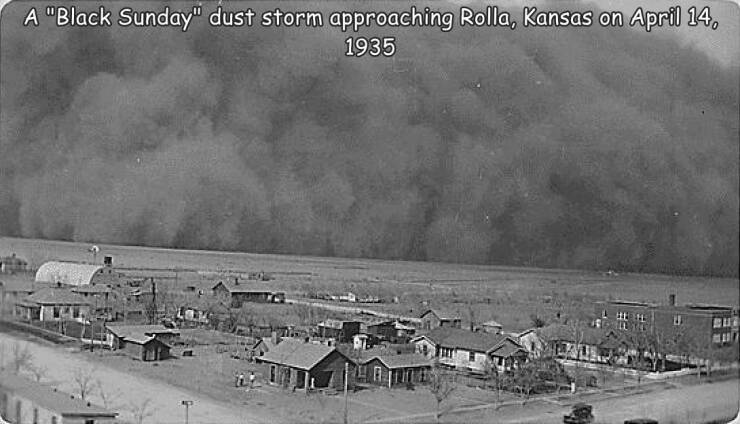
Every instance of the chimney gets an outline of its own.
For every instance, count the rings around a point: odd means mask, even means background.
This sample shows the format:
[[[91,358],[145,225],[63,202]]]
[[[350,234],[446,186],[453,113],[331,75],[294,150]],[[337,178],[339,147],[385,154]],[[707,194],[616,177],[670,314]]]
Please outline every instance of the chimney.
[[[271,333],[271,337],[272,343],[276,345],[280,343],[281,339],[277,334],[277,331],[272,331]]]
[[[669,306],[675,306],[676,304],[676,295],[674,294],[669,294]]]
[[[112,256],[107,255],[105,256],[104,257],[104,266],[109,268],[112,267],[112,263],[113,259]]]

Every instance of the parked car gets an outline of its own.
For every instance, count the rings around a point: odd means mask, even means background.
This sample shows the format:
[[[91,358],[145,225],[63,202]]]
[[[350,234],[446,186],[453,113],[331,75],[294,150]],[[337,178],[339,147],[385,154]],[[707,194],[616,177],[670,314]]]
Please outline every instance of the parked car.
[[[592,412],[592,406],[584,403],[577,403],[572,406],[572,412],[568,415],[564,415],[563,420],[563,424],[589,424],[593,423],[594,419]]]

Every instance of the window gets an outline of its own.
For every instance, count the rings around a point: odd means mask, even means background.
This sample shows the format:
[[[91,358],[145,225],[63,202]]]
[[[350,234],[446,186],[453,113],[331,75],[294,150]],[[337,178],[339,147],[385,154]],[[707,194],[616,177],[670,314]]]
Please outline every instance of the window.
[[[730,327],[731,325],[731,319],[730,317],[726,317],[724,318],[723,319],[723,327]]]
[[[713,328],[721,328],[722,326],[722,318],[721,318],[718,317],[713,319]]]
[[[373,380],[377,382],[382,380],[382,371],[381,367],[377,366],[375,368],[374,366],[374,371]]]
[[[78,318],[79,316],[80,310],[79,306],[75,306],[73,309],[73,318]]]
[[[53,309],[53,317],[55,318],[59,318],[60,316],[60,308],[58,306],[54,306]]]
[[[730,340],[730,333],[723,333],[721,339],[723,343],[725,342],[729,342]]]
[[[429,350],[427,345],[425,344],[423,344],[422,347],[422,352],[424,356],[427,356],[428,354],[428,350]]]
[[[623,321],[619,322],[618,323],[618,329],[623,330],[627,330],[627,323]]]
[[[713,343],[721,343],[721,335],[719,334],[714,334],[712,339],[713,341]]]
[[[626,312],[617,312],[617,320],[628,320],[628,313]]]
[[[469,362],[475,362],[475,353],[473,352],[469,352]]]
[[[682,323],[682,316],[680,315],[674,315],[674,325],[681,325]]]
[[[441,348],[441,356],[445,358],[452,358],[453,350],[452,348]]]
[[[587,354],[587,346],[583,345],[581,348],[581,354],[582,356],[586,356]]]
[[[636,326],[636,328],[637,330],[642,331],[646,331],[646,327],[645,324],[641,323]]]
[[[363,378],[367,377],[366,376],[366,370],[367,366],[365,365],[360,365],[358,368],[358,377]]]
[[[607,311],[605,308],[602,313],[602,317],[605,318],[607,318]]]
[[[645,322],[645,315],[640,313],[638,313],[634,316],[636,317],[635,319],[640,322]]]

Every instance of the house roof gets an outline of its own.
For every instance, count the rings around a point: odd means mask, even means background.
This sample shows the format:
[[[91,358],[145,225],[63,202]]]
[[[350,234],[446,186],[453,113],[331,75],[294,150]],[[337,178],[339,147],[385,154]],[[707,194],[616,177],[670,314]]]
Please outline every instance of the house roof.
[[[12,292],[27,293],[29,294],[42,289],[51,287],[51,284],[47,283],[42,283],[34,282],[23,280],[8,280],[4,281],[0,281],[0,290],[7,292]]]
[[[512,356],[520,352],[523,354],[526,354],[526,350],[519,346],[515,344],[511,343],[505,343],[496,349],[490,354],[497,356],[505,358]]]
[[[284,340],[276,346],[268,351],[260,359],[261,361],[283,365],[308,371],[310,370],[335,351],[342,355],[349,361],[352,361],[347,356],[343,354],[334,347],[321,344],[308,343],[300,341]]]
[[[34,403],[44,408],[67,417],[74,416],[81,417],[100,417],[115,418],[118,414],[98,406],[92,404],[81,399],[59,391],[48,385],[40,383],[6,372],[0,372],[0,387],[5,388],[14,394],[30,400]]]
[[[433,361],[419,354],[414,353],[410,354],[388,355],[375,355],[363,361],[363,365],[377,358],[381,362],[389,369],[421,367],[431,366]]]
[[[101,293],[110,293],[111,289],[109,285],[103,284],[96,284],[92,285],[86,285],[74,287],[72,291],[76,293],[88,293],[92,294]]]
[[[25,303],[33,303],[41,305],[88,305],[88,300],[66,288],[55,288],[47,288],[37,291],[25,298]]]
[[[554,341],[557,340],[561,341],[576,342],[576,338],[581,338],[580,343],[590,345],[600,345],[606,339],[609,334],[607,330],[601,328],[587,327],[580,328],[576,330],[572,327],[564,324],[552,324],[545,327],[539,328],[535,330],[539,337]],[[582,336],[580,333],[582,330]]]
[[[441,320],[459,320],[461,319],[457,314],[448,312],[443,312],[437,309],[429,309],[420,315],[420,318],[422,318],[428,314],[431,313]]]
[[[259,285],[251,283],[237,283],[226,281],[218,281],[220,282],[213,286],[212,290],[215,290],[217,287],[222,286],[230,293],[272,293],[272,291],[265,289],[264,286]]]
[[[490,320],[481,324],[481,326],[492,327],[503,328],[503,326],[501,324],[494,320]]]
[[[429,339],[443,347],[458,348],[474,351],[483,352],[487,352],[500,346],[505,340],[509,340],[518,345],[518,342],[505,335],[478,332],[476,333],[462,329],[444,327],[440,327],[434,329],[425,335]]]
[[[174,335],[176,336],[180,334],[178,330],[168,328],[162,325],[106,325],[107,329],[114,335],[127,341],[130,341],[139,344],[147,343],[157,335],[161,334]]]
[[[63,262],[51,261],[41,265],[36,272],[35,281],[40,282],[59,283],[71,285],[81,285],[90,284],[95,273],[104,267],[97,265],[68,262]]]
[[[350,324],[358,323],[358,321],[341,320],[331,319],[327,319],[317,324],[317,326],[328,327],[326,328],[343,329],[344,323],[352,323]]]

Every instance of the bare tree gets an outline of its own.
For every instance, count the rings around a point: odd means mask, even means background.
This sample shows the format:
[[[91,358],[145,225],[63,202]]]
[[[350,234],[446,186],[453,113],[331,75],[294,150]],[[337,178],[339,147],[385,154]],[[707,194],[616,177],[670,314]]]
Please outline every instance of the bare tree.
[[[117,390],[109,391],[104,388],[100,380],[97,380],[95,386],[96,389],[105,409],[115,409],[117,406],[116,400],[120,397],[120,391]]]
[[[430,374],[430,379],[428,387],[430,391],[435,397],[436,402],[435,419],[438,424],[443,412],[441,408],[442,403],[452,394],[455,389],[451,374],[441,369],[438,365],[434,365]]]
[[[496,402],[498,407],[501,400],[501,392],[504,386],[504,375],[500,372],[495,364],[491,359],[492,358],[487,357],[483,365],[483,369],[485,374],[486,389],[490,388],[489,383],[493,384],[494,389],[496,394]]]
[[[39,382],[46,376],[48,371],[47,367],[41,365],[37,365],[32,363],[26,367],[28,370],[33,376],[35,380],[35,381]]]
[[[12,351],[11,367],[14,373],[17,374],[21,371],[21,369],[30,367],[33,362],[33,355],[25,344],[22,348],[20,344],[16,342],[13,346]]]
[[[148,418],[154,415],[155,409],[151,404],[151,398],[148,398],[138,402],[134,402],[130,403],[129,408],[132,413],[137,424],[142,424]]]
[[[95,370],[90,367],[83,368],[81,367],[74,370],[73,381],[81,399],[85,400],[95,389],[97,385],[97,381],[95,378]]]

